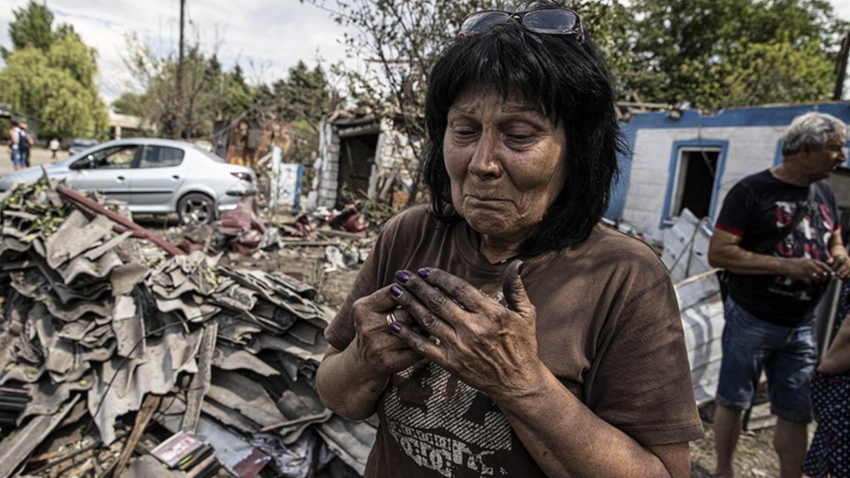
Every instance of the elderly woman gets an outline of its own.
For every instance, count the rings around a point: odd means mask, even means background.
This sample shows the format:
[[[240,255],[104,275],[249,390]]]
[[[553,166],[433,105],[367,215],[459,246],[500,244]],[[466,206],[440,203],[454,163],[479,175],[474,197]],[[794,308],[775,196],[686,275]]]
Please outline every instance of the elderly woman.
[[[433,203],[405,210],[387,223],[343,307],[324,334],[332,346],[318,372],[317,383],[322,400],[332,410],[351,419],[364,419],[376,412],[380,420],[378,436],[367,465],[366,477],[591,477],[690,476],[688,442],[704,434],[697,415],[676,296],[665,268],[648,246],[597,223],[607,205],[621,147],[611,84],[603,58],[587,37],[575,11],[537,7],[513,13],[487,11],[470,15],[462,26],[460,37],[441,54],[431,73],[426,112],[431,147],[423,166]]]

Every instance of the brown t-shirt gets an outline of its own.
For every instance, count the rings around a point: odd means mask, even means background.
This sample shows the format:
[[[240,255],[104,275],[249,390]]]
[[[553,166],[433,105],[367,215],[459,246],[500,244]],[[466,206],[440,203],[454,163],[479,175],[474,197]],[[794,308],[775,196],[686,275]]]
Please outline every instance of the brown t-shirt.
[[[556,377],[595,414],[645,446],[683,442],[703,437],[703,430],[697,413],[677,300],[665,267],[648,245],[599,224],[581,246],[526,259],[522,278],[531,301],[536,306],[539,356]],[[368,478],[412,478],[508,476],[528,478],[545,476],[512,429],[493,400],[450,375],[433,362],[417,370],[409,369],[394,376],[379,402],[377,411],[381,425],[364,474]],[[500,290],[505,264],[490,264],[477,250],[479,235],[464,222],[447,226],[432,219],[423,205],[405,211],[388,222],[359,275],[346,302],[324,334],[331,345],[342,351],[356,337],[351,309],[354,301],[392,283],[397,269],[416,270],[423,267],[443,269],[463,279],[493,298]]]

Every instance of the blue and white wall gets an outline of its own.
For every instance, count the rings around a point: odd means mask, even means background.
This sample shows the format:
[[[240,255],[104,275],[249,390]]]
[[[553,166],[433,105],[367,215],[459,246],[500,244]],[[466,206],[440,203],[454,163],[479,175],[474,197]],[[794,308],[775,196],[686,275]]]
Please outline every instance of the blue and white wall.
[[[672,203],[681,149],[690,148],[709,148],[720,152],[711,203],[710,218],[714,221],[729,190],[743,177],[768,168],[781,162],[781,137],[787,127],[796,116],[811,111],[819,111],[831,114],[850,124],[850,106],[846,103],[819,104],[784,106],[769,106],[723,111],[714,116],[704,115],[696,111],[685,111],[678,120],[670,119],[666,113],[648,113],[636,115],[622,127],[631,151],[631,156],[621,158],[622,175],[615,189],[607,218],[621,218],[637,226],[651,242],[662,243],[665,231],[669,226],[667,220]]]

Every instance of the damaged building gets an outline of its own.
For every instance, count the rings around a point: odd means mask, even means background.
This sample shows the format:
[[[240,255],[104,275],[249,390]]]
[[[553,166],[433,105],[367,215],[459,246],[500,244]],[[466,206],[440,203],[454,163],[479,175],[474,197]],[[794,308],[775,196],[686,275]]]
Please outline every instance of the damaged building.
[[[404,120],[381,117],[369,111],[336,111],[321,121],[319,153],[314,168],[315,173],[310,195],[307,200],[307,208],[324,207],[332,209],[343,204],[346,195],[362,199],[367,198],[376,199],[389,204],[404,204],[413,185],[414,175],[418,167],[417,151],[421,148],[421,140],[415,140],[415,144],[411,145],[407,136],[398,129],[398,122]]]
[[[685,209],[690,210],[698,219],[707,218],[707,223],[711,228],[729,190],[742,178],[778,164],[782,161],[782,135],[795,117],[813,110],[830,114],[850,124],[850,105],[845,102],[815,104],[763,106],[724,110],[716,114],[709,114],[694,110],[642,113],[635,115],[622,125],[630,153],[621,159],[622,174],[614,192],[606,218],[622,219],[636,226],[651,243],[662,244],[665,236]]]

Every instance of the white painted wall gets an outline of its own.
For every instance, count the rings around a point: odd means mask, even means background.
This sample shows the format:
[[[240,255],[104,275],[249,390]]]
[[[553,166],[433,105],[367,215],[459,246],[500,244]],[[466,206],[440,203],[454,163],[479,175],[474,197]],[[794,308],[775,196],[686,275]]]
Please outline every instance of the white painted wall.
[[[770,127],[699,128],[679,129],[644,129],[637,132],[634,145],[634,153],[623,217],[642,231],[650,242],[662,244],[665,230],[660,228],[669,176],[669,170],[674,141],[689,141],[698,139],[728,141],[729,146],[717,206],[717,215],[727,193],[739,180],[748,175],[771,167],[774,163],[777,144],[787,126]]]

